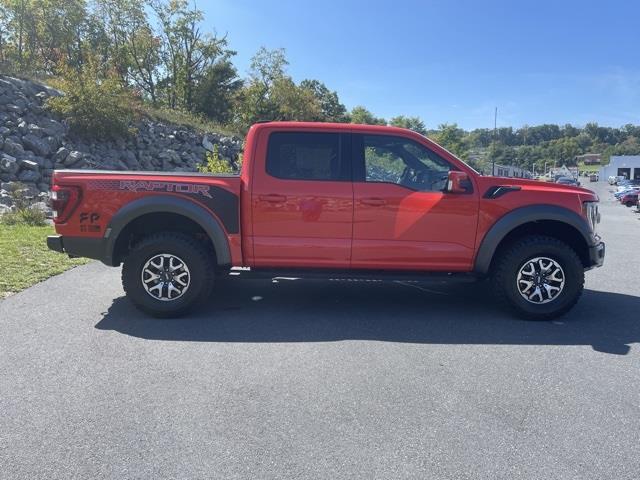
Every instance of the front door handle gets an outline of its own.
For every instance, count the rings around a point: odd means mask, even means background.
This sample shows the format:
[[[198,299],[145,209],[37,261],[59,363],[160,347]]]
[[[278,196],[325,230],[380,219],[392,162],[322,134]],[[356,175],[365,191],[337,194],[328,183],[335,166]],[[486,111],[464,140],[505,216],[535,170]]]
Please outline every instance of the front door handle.
[[[374,197],[370,198],[367,198],[361,199],[361,203],[371,206],[384,206],[386,203],[385,199]]]
[[[282,195],[274,194],[269,194],[267,195],[260,195],[259,198],[261,201],[265,201],[271,203],[284,203],[286,200],[286,196]]]

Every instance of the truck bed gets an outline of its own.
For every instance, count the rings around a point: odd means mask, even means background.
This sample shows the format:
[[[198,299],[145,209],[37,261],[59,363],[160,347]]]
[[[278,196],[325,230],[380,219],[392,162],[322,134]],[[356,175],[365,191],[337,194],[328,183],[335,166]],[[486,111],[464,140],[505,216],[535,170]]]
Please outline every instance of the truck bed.
[[[57,223],[56,228],[57,232],[63,235],[77,235],[79,231],[86,237],[101,237],[108,234],[107,230],[114,215],[122,209],[156,196],[165,196],[189,201],[204,207],[220,222],[229,235],[239,234],[240,224],[239,214],[241,181],[239,175],[217,175],[193,172],[113,171],[94,170],[55,170],[53,178],[54,185],[71,185],[81,188],[80,200],[71,217],[63,223]]]

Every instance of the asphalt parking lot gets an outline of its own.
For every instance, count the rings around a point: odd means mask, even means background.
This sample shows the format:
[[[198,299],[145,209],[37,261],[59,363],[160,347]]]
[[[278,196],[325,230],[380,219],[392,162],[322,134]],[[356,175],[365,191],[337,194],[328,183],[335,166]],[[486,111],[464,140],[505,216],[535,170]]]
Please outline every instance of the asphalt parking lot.
[[[486,288],[474,284],[456,285],[355,282],[285,281],[228,281],[206,308],[185,320],[152,320],[135,311],[123,296],[118,270],[93,263],[73,270],[0,302],[0,479],[131,478],[332,478],[470,478],[511,479],[597,478],[636,479],[640,469],[640,215],[612,201],[606,183],[590,184],[602,195],[602,233],[607,245],[606,266],[588,273],[585,295],[576,308],[558,322],[536,323],[515,320],[494,306]]]

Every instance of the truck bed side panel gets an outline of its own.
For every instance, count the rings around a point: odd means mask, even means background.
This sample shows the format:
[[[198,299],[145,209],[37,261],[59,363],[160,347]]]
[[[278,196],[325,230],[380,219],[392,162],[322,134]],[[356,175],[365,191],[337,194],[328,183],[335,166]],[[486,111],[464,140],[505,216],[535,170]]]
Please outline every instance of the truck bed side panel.
[[[219,222],[228,236],[233,265],[242,265],[240,221],[240,178],[236,176],[211,176],[204,174],[182,174],[158,172],[121,172],[87,171],[63,171],[55,171],[54,182],[61,185],[67,184],[82,187],[82,196],[79,205],[66,223],[56,225],[56,231],[63,236],[78,236],[99,238],[104,236],[114,215],[124,206],[138,199],[152,195],[168,195],[180,197],[200,206]]]

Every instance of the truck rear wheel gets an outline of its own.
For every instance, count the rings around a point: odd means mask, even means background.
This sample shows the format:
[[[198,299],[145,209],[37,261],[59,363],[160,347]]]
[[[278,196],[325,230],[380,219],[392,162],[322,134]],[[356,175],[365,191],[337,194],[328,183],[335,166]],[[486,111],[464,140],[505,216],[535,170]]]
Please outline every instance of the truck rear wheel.
[[[582,293],[584,284],[584,268],[580,259],[572,248],[556,238],[539,235],[533,235],[520,239],[511,245],[496,259],[492,273],[493,287],[499,301],[521,317],[530,320],[549,320],[560,316],[567,312],[575,305]]]
[[[206,299],[212,288],[214,276],[213,257],[200,242],[185,234],[174,232],[162,232],[148,236],[134,246],[125,260],[122,269],[122,284],[127,295],[137,308],[155,317],[178,317],[186,313],[197,304]]]

